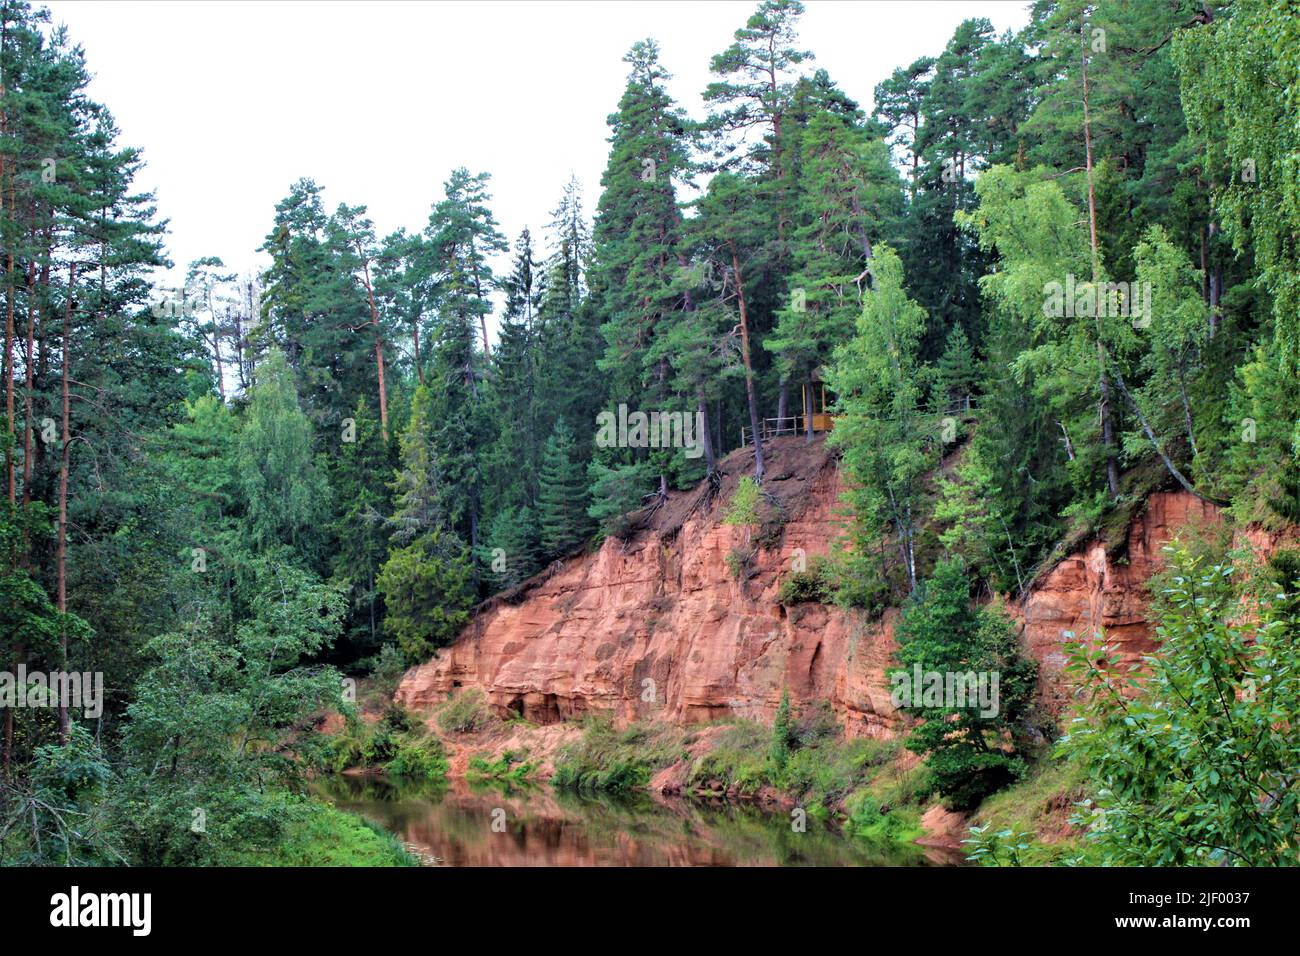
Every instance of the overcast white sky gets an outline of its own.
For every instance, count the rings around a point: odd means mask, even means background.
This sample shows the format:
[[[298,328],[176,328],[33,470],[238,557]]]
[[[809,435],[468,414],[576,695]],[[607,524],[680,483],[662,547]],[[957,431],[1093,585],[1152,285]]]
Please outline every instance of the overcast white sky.
[[[380,237],[400,226],[421,229],[449,171],[459,165],[492,173],[493,210],[511,244],[524,225],[540,234],[571,171],[581,179],[588,215],[594,209],[607,148],[605,119],[615,108],[627,75],[622,57],[636,39],[657,38],[675,98],[692,116],[701,117],[710,56],[726,47],[757,4],[752,0],[729,2],[363,2],[117,2],[113,0],[53,0],[44,4],[86,50],[94,98],[110,107],[122,131],[121,144],[142,147],[147,165],[138,183],[156,191],[161,215],[171,220],[167,251],[180,269],[199,256],[217,255],[240,273],[264,262],[256,250],[269,230],[275,206],[297,177],[312,176],[323,188],[330,211],[340,202],[367,205]],[[922,54],[939,54],[959,21],[985,15],[1000,32],[1027,22],[1025,2],[864,2],[809,0],[801,26],[802,45],[845,91],[869,110],[875,84]]]

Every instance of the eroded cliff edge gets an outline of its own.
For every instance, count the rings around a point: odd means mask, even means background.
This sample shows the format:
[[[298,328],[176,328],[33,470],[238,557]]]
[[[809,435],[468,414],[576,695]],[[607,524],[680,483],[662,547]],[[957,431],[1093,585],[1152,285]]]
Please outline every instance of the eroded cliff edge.
[[[722,524],[723,510],[740,478],[752,465],[752,456],[737,452],[722,463],[722,484],[712,495],[707,485],[674,495],[626,540],[608,538],[597,552],[565,558],[512,592],[486,602],[452,645],[405,675],[395,697],[414,710],[432,707],[460,688],[481,688],[492,706],[543,724],[592,712],[608,713],[618,722],[659,718],[685,723],[733,716],[770,722],[785,688],[795,703],[829,700],[849,736],[890,736],[899,728],[885,676],[893,650],[893,609],[874,622],[855,611],[809,603],[785,607],[778,600],[780,581],[796,562],[841,547],[844,531],[839,470],[820,437],[811,445],[794,436],[770,443],[767,486],[785,504],[786,521],[764,548],[762,538],[747,581],[737,580],[728,565],[727,554],[745,543],[746,528]],[[1116,558],[1100,541],[1089,542],[1038,577],[1022,600],[1008,607],[1024,624],[1022,641],[1041,666],[1040,691],[1047,708],[1057,712],[1069,696],[1059,677],[1065,631],[1084,636],[1102,627],[1126,656],[1136,658],[1153,647],[1145,582],[1163,563],[1162,547],[1184,524],[1219,520],[1215,508],[1181,491],[1150,495]]]

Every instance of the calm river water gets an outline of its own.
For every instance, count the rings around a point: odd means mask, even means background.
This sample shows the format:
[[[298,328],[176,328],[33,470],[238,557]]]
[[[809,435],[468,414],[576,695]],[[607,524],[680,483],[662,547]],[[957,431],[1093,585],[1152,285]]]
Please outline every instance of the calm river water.
[[[507,788],[493,784],[471,785],[460,779],[442,787],[400,786],[383,779],[342,776],[320,781],[320,793],[342,808],[359,814],[393,833],[429,865],[464,866],[711,866],[794,865],[848,866],[923,865],[930,862],[919,848],[899,845],[879,846],[843,834],[838,827],[808,818],[806,833],[793,832],[789,813],[743,805],[702,803],[686,799],[659,799],[643,793],[622,797],[568,794],[543,786]]]

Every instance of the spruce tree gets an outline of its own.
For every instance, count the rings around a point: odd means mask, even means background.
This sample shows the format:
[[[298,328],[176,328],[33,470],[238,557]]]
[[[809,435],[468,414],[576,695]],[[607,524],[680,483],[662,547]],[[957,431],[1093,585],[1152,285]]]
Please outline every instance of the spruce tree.
[[[526,228],[517,241],[513,271],[501,283],[506,294],[505,310],[499,326],[497,346],[491,355],[490,413],[497,431],[493,444],[485,454],[484,472],[488,475],[486,510],[491,513],[532,503],[536,497],[542,440],[539,434],[542,422],[538,314],[543,296],[542,275],[535,257],[530,233]]]
[[[589,529],[587,514],[587,484],[582,463],[575,458],[573,436],[568,424],[561,419],[547,439],[543,453],[538,508],[540,543],[547,554],[553,557],[566,555],[586,539]]]
[[[432,307],[436,317],[430,341],[430,423],[449,524],[473,551],[480,543],[480,525],[484,511],[482,463],[485,449],[492,443],[494,428],[483,378],[487,352],[487,316],[493,311],[490,295],[498,285],[488,257],[506,247],[489,207],[488,174],[454,170],[445,185],[445,198],[434,206],[425,232]],[[477,584],[479,568],[472,569]],[[477,347],[480,333],[484,348]]]
[[[539,533],[535,512],[530,506],[508,507],[498,512],[489,527],[486,546],[481,549],[480,559],[489,569],[489,578],[499,591],[515,586],[535,573],[540,565],[539,552],[540,548]]]
[[[960,324],[954,324],[948,335],[944,351],[938,363],[938,389],[939,401],[936,411],[946,414],[951,403],[957,403],[961,408],[969,409],[971,396],[978,374],[974,355],[964,330]]]
[[[342,442],[330,474],[337,516],[333,530],[336,543],[332,581],[348,588],[349,613],[344,625],[344,635],[358,651],[375,652],[378,648],[382,609],[376,585],[379,568],[387,552],[388,538],[385,522],[389,499],[385,478],[391,473],[388,449],[366,399],[361,396],[352,415],[353,440]]]
[[[1037,666],[1019,652],[1015,624],[999,605],[973,607],[965,567],[959,559],[939,561],[923,588],[906,607],[897,624],[899,670],[888,675],[896,691],[905,686],[909,692],[901,698],[903,712],[921,720],[907,739],[907,749],[924,756],[939,792],[957,808],[972,808],[988,795],[1016,781],[1025,771],[1023,720],[1032,702]],[[947,678],[958,674],[984,681],[984,686],[968,687],[960,699],[946,696]],[[946,685],[938,698],[926,692],[933,674]],[[917,687],[915,675],[922,675],[922,684]]]

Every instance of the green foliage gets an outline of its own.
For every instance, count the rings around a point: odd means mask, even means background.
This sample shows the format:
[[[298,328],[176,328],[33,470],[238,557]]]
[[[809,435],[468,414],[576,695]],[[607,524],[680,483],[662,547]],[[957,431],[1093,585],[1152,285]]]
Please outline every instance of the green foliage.
[[[919,816],[914,810],[882,806],[876,797],[866,791],[858,791],[848,801],[846,806],[849,816],[844,828],[854,836],[871,841],[910,844],[924,832],[920,825]]]
[[[491,578],[499,589],[508,589],[524,581],[538,570],[540,563],[538,554],[540,547],[539,532],[534,512],[526,506],[518,509],[506,507],[495,516],[489,530],[486,547],[482,551],[482,559],[489,568]]]
[[[449,766],[440,741],[432,735],[420,736],[406,734],[399,737],[393,755],[383,766],[385,773],[393,777],[427,781],[443,780],[446,776]]]
[[[554,758],[555,771],[551,779],[552,786],[562,789],[621,793],[643,788],[648,784],[654,772],[669,765],[682,754],[681,731],[666,725],[633,726],[618,732],[606,721],[590,719],[580,741],[561,748]]]
[[[284,808],[289,818],[283,843],[267,850],[251,848],[232,856],[230,866],[283,866],[306,867],[343,866],[352,867],[409,867],[419,865],[417,859],[393,836],[370,822],[327,805],[310,802],[288,802]]]
[[[494,761],[481,756],[471,757],[466,776],[472,780],[489,780],[511,784],[521,784],[527,782],[537,768],[537,764],[524,760],[525,755],[507,749]]]
[[[917,582],[917,539],[923,518],[923,474],[935,461],[939,430],[928,426],[922,415],[923,382],[917,352],[926,319],[925,311],[906,295],[900,259],[888,246],[879,246],[871,268],[873,288],[858,319],[856,336],[835,350],[835,368],[828,373],[828,381],[838,395],[838,421],[830,441],[844,450],[843,463],[853,483],[845,497],[854,509],[856,539],[860,553],[869,553],[876,537],[893,532],[910,590]]]
[[[248,548],[262,551],[284,544],[301,553],[314,567],[321,543],[322,516],[330,506],[329,487],[314,461],[312,425],[301,409],[292,376],[284,357],[275,351],[259,367],[259,383],[252,389],[247,419],[238,439],[237,461],[246,510],[242,526]]]
[[[1025,865],[1034,844],[1032,836],[1010,828],[990,832],[990,826],[974,826],[970,828],[970,837],[962,841],[966,848],[967,858],[981,866],[1009,866],[1016,867]]]
[[[434,649],[449,644],[469,618],[470,576],[469,562],[463,551],[444,544],[442,532],[434,531],[423,535],[409,546],[393,549],[380,571],[377,586],[385,601],[387,612],[384,621],[385,632],[395,640],[410,664],[422,663]]]
[[[1300,146],[1300,133],[1293,119],[1300,88],[1300,29],[1292,9],[1263,0],[1242,0],[1200,29],[1177,31],[1172,48],[1189,129],[1204,145],[1208,178],[1217,184],[1212,201],[1237,252],[1253,251],[1260,276],[1271,295],[1280,360],[1293,379],[1300,356],[1300,335],[1295,318],[1300,309],[1300,273],[1297,269],[1300,215],[1300,185],[1295,174],[1295,157]]]
[[[836,592],[835,573],[831,563],[825,556],[817,555],[809,559],[807,569],[802,571],[791,571],[782,579],[777,596],[778,602],[785,605],[792,605],[805,602],[822,603],[829,603],[834,599]]]
[[[630,513],[641,507],[647,489],[650,485],[653,472],[650,463],[637,463],[607,467],[595,459],[589,466],[590,495],[592,503],[588,509],[588,516],[599,522],[604,533],[620,537],[631,529]]]
[[[724,515],[723,523],[730,525],[752,525],[758,523],[758,507],[761,493],[757,482],[750,476],[746,475],[741,478]]]
[[[325,772],[340,773],[346,770],[378,770],[391,777],[423,781],[443,781],[449,767],[441,740],[401,709],[390,706],[379,720],[372,723],[361,721],[349,714],[345,730],[320,740],[312,755],[314,764]]]
[[[27,780],[0,782],[0,863],[10,865],[51,865],[82,866],[114,865],[126,861],[104,796],[109,793],[113,775],[105,752],[86,729],[73,723],[67,743],[38,746]]]
[[[907,739],[907,748],[924,757],[938,792],[959,809],[967,809],[1023,775],[1027,716],[1035,688],[1036,664],[1020,654],[1015,627],[1001,606],[972,607],[965,566],[958,560],[939,561],[925,585],[905,609],[896,627],[898,669],[888,675],[901,711],[920,720]],[[968,685],[965,692],[947,692],[950,677],[979,681],[979,699],[975,687]],[[930,696],[932,676],[942,680],[941,694]],[[915,675],[920,672],[922,685],[918,687]]]
[[[576,458],[573,434],[565,421],[561,420],[548,438],[543,453],[538,504],[538,518],[540,545],[550,556],[565,556],[584,541],[588,532],[586,485],[582,463]]]
[[[737,722],[725,727],[704,753],[695,759],[688,772],[687,785],[695,792],[736,792],[743,795],[755,794],[761,787],[770,784],[770,768],[768,751],[772,741],[772,732],[767,728],[750,722]]]
[[[783,772],[789,759],[791,731],[790,724],[790,703],[788,691],[783,691],[782,697],[775,716],[772,731],[772,738],[769,750],[769,756],[778,773]]]
[[[129,857],[161,864],[213,863],[246,842],[274,843],[284,837],[277,809],[280,798],[268,785],[287,786],[296,779],[295,730],[321,709],[341,705],[341,678],[335,670],[310,663],[337,638],[345,605],[343,595],[305,571],[260,558],[252,563],[255,585],[250,617],[236,628],[231,642],[214,633],[212,623],[200,618],[179,631],[160,636],[148,647],[157,662],[145,675],[130,706],[123,742],[127,759],[114,807]],[[199,809],[206,829],[191,829]]]
[[[949,332],[943,353],[938,362],[937,392],[940,411],[946,411],[953,402],[959,407],[968,405],[976,384],[978,375],[974,354],[965,331],[959,324],[955,324]]]
[[[972,834],[971,840],[994,843],[989,852],[977,858],[984,865],[1006,862],[1006,856],[997,845],[997,839],[1027,844],[1016,851],[1020,865],[1044,865],[1057,863],[1076,854],[1080,832],[1069,823],[1077,804],[1085,799],[1085,771],[1077,761],[1045,758],[1033,764],[1023,779],[984,800],[972,816],[972,824],[980,829],[980,834]],[[968,857],[980,843],[965,841]]]
[[[1199,7],[1114,0],[1033,4],[1025,30],[997,35],[987,18],[962,21],[944,47],[895,70],[877,89],[870,119],[799,42],[797,0],[762,0],[711,63],[705,117],[695,123],[674,102],[655,41],[632,46],[590,230],[576,180],[567,183],[542,240],[523,229],[503,276],[492,268],[506,251],[485,173],[453,169],[422,230],[377,237],[364,205],[330,204],[312,179],[294,181],[270,218],[263,272],[241,280],[213,255],[189,262],[185,305],[164,307],[150,281],[168,265],[156,199],[136,183],[142,152],[121,144],[109,110],[89,97],[87,54],[41,10],[7,5],[0,54],[5,112],[0,236],[9,255],[7,369],[13,409],[0,440],[10,498],[0,509],[0,666],[100,671],[112,691],[94,737],[34,708],[5,714],[0,853],[20,863],[325,863],[408,859],[365,828],[295,794],[302,768],[364,766],[428,778],[446,770],[439,744],[395,716],[321,741],[312,726],[339,695],[334,665],[374,669],[375,696],[462,631],[473,605],[600,535],[629,536],[703,476],[716,488],[739,425],[784,415],[820,371],[836,394],[834,434],[851,511],[848,546],[780,580],[780,602],[831,601],[877,613],[914,591],[899,627],[901,665],[1001,672],[1002,712],[987,720],[940,709],[919,714],[910,745],[928,759],[915,775],[895,774],[831,732],[825,714],[781,712],[781,731],[729,728],[692,778],[700,789],[778,787],[822,810],[846,802],[853,832],[904,838],[923,790],[969,806],[1022,771],[1032,678],[998,609],[971,607],[967,577],[995,593],[1025,592],[1047,565],[1094,532],[1114,551],[1147,493],[1179,483],[1228,502],[1227,521],[1282,533],[1300,518],[1300,331],[1297,20],[1287,7],[1259,0]],[[1294,851],[1286,686],[1295,566],[1279,556],[1255,625],[1234,619],[1208,547],[1156,602],[1167,641],[1123,700],[1098,693],[1069,744],[1110,829],[1090,828],[1084,857],[1105,862],[1273,862]],[[638,727],[628,735],[592,729],[560,769],[565,785],[631,788],[680,755],[680,738]],[[975,853],[982,861],[1033,863],[1061,858],[1064,843],[1021,839],[1049,826],[1032,777],[984,801]],[[620,404],[705,418],[703,460],[669,449],[593,447],[595,414]],[[743,528],[724,561],[747,584],[760,548],[776,549],[786,513],[747,476],[725,507],[724,522]],[[1148,322],[1086,306],[1111,301],[1094,284],[1118,279],[1150,287]],[[472,732],[494,721],[482,697],[463,693],[438,714],[450,732]],[[1116,677],[1090,649],[1075,660],[1092,689]],[[1053,310],[1050,288],[1072,276],[1083,311]],[[1257,699],[1206,689],[1250,672]],[[1044,819],[1015,819],[999,801],[1016,792]],[[681,200],[698,171],[710,177],[698,200]],[[510,777],[527,763],[480,768]],[[1104,30],[1104,50],[1079,41]]]
[[[358,653],[378,649],[383,610],[377,588],[378,572],[387,551],[388,541],[385,525],[389,497],[385,482],[391,470],[387,443],[382,438],[379,424],[372,416],[363,397],[354,411],[355,441],[342,443],[330,476],[338,513],[333,533],[339,545],[334,558],[332,581],[348,586],[350,614],[345,634]]]
[[[1295,633],[1300,621],[1294,561],[1280,560],[1277,578],[1259,589],[1256,620],[1241,620],[1241,598],[1247,591],[1232,563],[1214,563],[1178,544],[1168,547],[1170,572],[1156,609],[1161,653],[1145,658],[1143,669],[1122,667],[1114,650],[1103,639],[1070,645],[1067,669],[1086,692],[1060,748],[1088,770],[1090,797],[1081,802],[1076,824],[1088,828],[1083,860],[1114,865],[1274,865],[1295,863],[1300,796],[1293,777],[1298,694]]]

